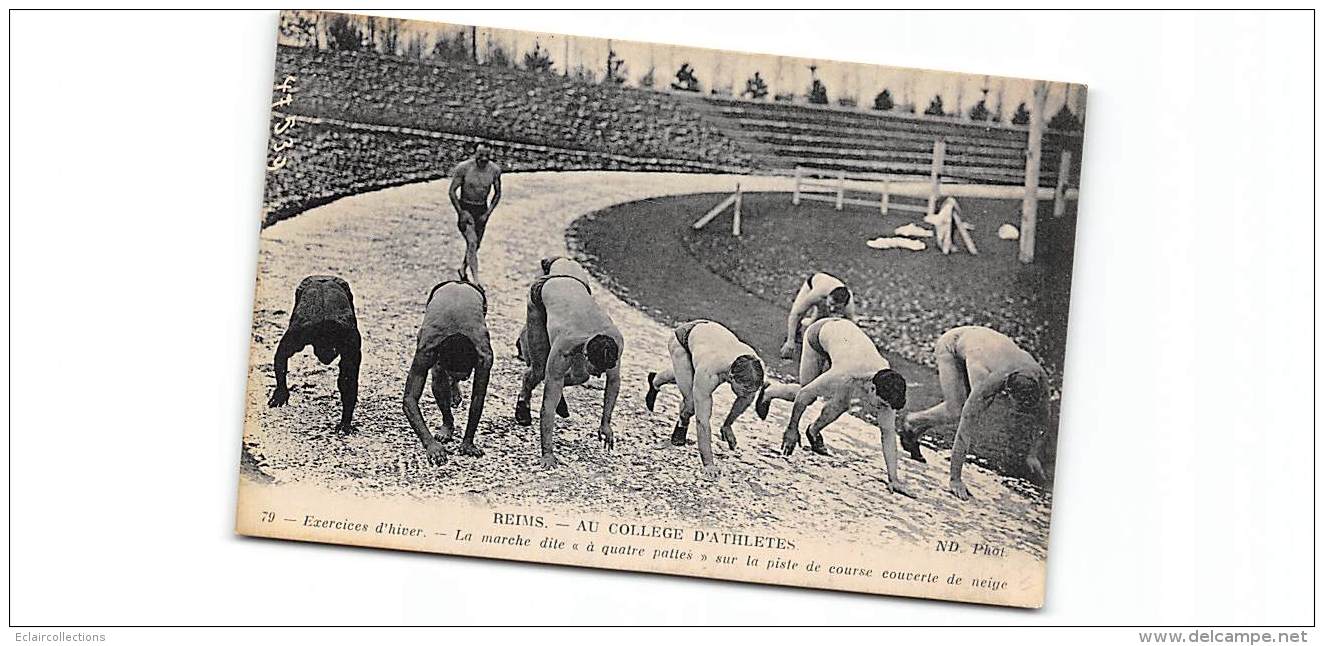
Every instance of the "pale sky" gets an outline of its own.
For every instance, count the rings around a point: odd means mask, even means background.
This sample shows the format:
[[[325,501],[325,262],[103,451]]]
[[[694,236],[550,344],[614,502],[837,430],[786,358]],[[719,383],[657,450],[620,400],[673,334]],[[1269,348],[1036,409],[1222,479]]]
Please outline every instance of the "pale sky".
[[[817,76],[826,84],[830,101],[834,104],[840,96],[855,97],[861,109],[871,108],[875,95],[886,87],[897,104],[913,103],[921,113],[935,94],[940,94],[948,114],[958,107],[964,115],[978,102],[985,88],[989,90],[987,107],[996,114],[1001,100],[1003,121],[1008,122],[1020,101],[1030,106],[1033,80],[801,58],[708,49],[482,27],[476,27],[478,59],[485,62],[492,48],[501,47],[517,65],[536,43],[548,54],[558,74],[582,64],[600,80],[604,73],[609,50],[625,60],[626,86],[635,86],[651,67],[655,69],[655,88],[668,88],[682,62],[693,67],[705,93],[712,89],[729,89],[735,95],[744,90],[746,80],[758,71],[768,87],[769,96],[792,91],[802,102],[811,81],[810,65],[817,65]],[[437,22],[399,20],[402,49],[411,37],[420,37],[429,53],[438,37],[471,36],[471,27]],[[1085,86],[1075,84],[1049,82],[1045,113],[1050,119],[1065,103],[1083,121],[1085,114]],[[377,17],[378,25],[384,25],[388,19]]]

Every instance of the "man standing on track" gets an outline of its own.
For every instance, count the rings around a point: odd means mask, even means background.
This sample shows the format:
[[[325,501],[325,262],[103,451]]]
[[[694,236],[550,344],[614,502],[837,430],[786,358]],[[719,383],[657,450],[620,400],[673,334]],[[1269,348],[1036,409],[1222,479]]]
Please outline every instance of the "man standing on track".
[[[800,342],[800,332],[807,314],[813,309],[809,323],[828,317],[837,317],[855,320],[856,314],[851,292],[840,279],[827,273],[819,272],[812,275],[800,286],[787,319],[787,333],[785,341],[780,350],[780,356],[785,359],[793,358],[796,344]]]
[[[465,240],[466,248],[464,260],[459,272],[461,278],[470,280],[475,284],[480,284],[478,264],[478,254],[489,218],[501,200],[501,168],[490,157],[490,151],[486,145],[480,143],[476,148],[473,157],[458,164],[452,171],[452,179],[448,192],[452,204],[458,216],[458,227]]]
[[[714,479],[721,473],[714,461],[711,446],[712,393],[723,383],[729,383],[737,398],[721,426],[721,436],[731,450],[736,450],[737,442],[732,426],[736,418],[746,410],[764,384],[764,367],[753,348],[742,342],[726,327],[713,321],[695,320],[677,326],[668,341],[673,369],[648,375],[648,390],[644,402],[652,412],[660,386],[674,382],[680,390],[683,398],[681,411],[671,439],[672,445],[685,445],[689,422],[692,416],[698,415],[698,444],[704,477]]]
[[[473,375],[473,386],[466,429],[459,450],[462,455],[481,456],[482,452],[474,443],[478,423],[481,418],[493,359],[488,330],[485,323],[486,297],[479,286],[463,281],[446,281],[434,287],[429,296],[423,321],[419,331],[416,350],[406,383],[403,404],[407,419],[426,450],[429,463],[442,465],[448,460],[444,444],[454,436],[454,422],[451,410],[460,400],[459,383]],[[443,418],[443,430],[435,436],[430,433],[418,405],[430,371],[432,378],[432,391]]]
[[[880,433],[890,490],[913,498],[914,494],[902,479],[898,469],[895,418],[906,402],[906,381],[881,355],[871,339],[854,322],[840,318],[825,318],[812,323],[804,332],[798,384],[773,384],[762,391],[756,404],[756,413],[766,420],[771,399],[780,399],[794,402],[788,426],[784,434],[783,453],[789,456],[800,443],[799,422],[806,408],[820,397],[828,399],[819,416],[806,431],[812,451],[828,456],[828,450],[820,432],[857,402],[875,415]]]
[[[961,479],[961,472],[981,417],[1000,396],[1005,395],[1019,415],[1029,416],[1035,439],[1026,461],[1031,471],[1042,480],[1045,476],[1038,456],[1049,421],[1049,402],[1046,373],[1031,355],[1018,347],[1009,337],[989,328],[977,326],[964,326],[951,329],[942,335],[935,345],[934,355],[939,369],[939,378],[944,400],[931,408],[905,415],[903,434],[910,436],[909,443],[915,446],[912,456],[918,453],[917,440],[924,430],[940,423],[956,421],[958,425],[952,448],[950,475],[950,489],[959,499],[970,499],[970,494]]]
[[[290,393],[287,384],[288,359],[310,344],[317,358],[326,366],[340,356],[339,373],[337,382],[342,404],[342,414],[338,429],[345,434],[352,432],[351,424],[358,397],[358,377],[361,359],[361,340],[357,324],[350,285],[338,276],[314,275],[305,278],[297,287],[290,322],[277,347],[273,364],[277,385],[268,403],[269,407],[280,407],[288,403]]]
[[[532,423],[530,401],[533,388],[540,382],[544,383],[540,422],[540,438],[543,468],[555,468],[559,463],[554,453],[554,424],[558,406],[564,411],[563,387],[585,384],[592,375],[606,374],[602,415],[598,438],[609,451],[614,445],[611,418],[620,387],[620,358],[623,346],[623,337],[610,318],[592,297],[588,285],[578,278],[568,275],[544,275],[534,281],[530,289],[526,312],[526,324],[520,343],[521,353],[527,365],[515,410],[516,423],[525,427]]]

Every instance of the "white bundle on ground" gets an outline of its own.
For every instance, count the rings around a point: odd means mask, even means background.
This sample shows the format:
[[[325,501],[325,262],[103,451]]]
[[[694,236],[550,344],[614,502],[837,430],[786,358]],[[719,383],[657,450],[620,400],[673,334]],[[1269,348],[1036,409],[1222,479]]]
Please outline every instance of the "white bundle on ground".
[[[925,249],[927,245],[920,241],[902,237],[879,237],[866,242],[866,245],[875,249],[906,249],[914,251],[921,251]]]
[[[908,223],[895,229],[894,235],[915,238],[931,237],[935,234],[930,230],[912,223]]]
[[[1019,240],[1019,232],[1017,228],[1011,224],[1003,223],[997,231],[997,234],[1000,239],[1007,240]]]

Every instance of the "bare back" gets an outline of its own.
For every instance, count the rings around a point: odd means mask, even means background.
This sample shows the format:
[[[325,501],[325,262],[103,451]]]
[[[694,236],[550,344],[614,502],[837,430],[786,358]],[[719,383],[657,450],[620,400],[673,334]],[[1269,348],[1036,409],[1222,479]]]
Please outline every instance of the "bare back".
[[[1031,355],[1017,346],[1013,340],[998,331],[980,326],[964,326],[950,330],[940,338],[939,343],[944,345],[959,359],[963,361],[972,387],[977,387],[978,383],[994,375],[1004,376],[1013,372],[1042,377],[1045,373]]]
[[[746,355],[758,356],[754,349],[741,341],[728,329],[719,323],[709,321],[693,327],[689,335],[689,350],[696,372],[705,372],[709,374],[717,374],[729,368],[738,357]]]
[[[306,328],[357,328],[352,296],[347,283],[338,277],[330,276],[309,276],[302,281],[296,291],[295,303],[291,316],[291,327]]]
[[[430,297],[418,337],[418,351],[425,352],[436,348],[447,338],[454,334],[461,334],[473,340],[480,354],[484,354],[489,346],[488,333],[485,322],[483,296],[474,286],[459,282],[450,282],[439,286]]]
[[[547,315],[547,330],[554,346],[560,342],[581,343],[599,334],[605,334],[614,338],[620,344],[622,337],[610,317],[602,310],[584,285],[572,277],[558,277],[543,283],[541,290],[541,296]]]
[[[853,376],[871,376],[876,372],[890,367],[889,362],[881,356],[872,339],[853,322],[845,319],[833,318],[821,320],[821,325],[814,326],[814,340],[810,339],[810,331],[806,332],[805,344],[815,344],[823,349],[831,360],[832,370],[846,373]]]

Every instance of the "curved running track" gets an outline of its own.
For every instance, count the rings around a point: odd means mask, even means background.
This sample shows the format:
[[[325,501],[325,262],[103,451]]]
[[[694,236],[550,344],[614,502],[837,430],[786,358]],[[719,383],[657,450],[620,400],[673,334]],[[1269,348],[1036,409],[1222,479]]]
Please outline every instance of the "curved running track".
[[[558,424],[560,470],[539,470],[536,429],[516,426],[511,417],[521,369],[513,345],[524,316],[525,286],[536,276],[541,256],[566,253],[565,229],[576,217],[619,203],[664,195],[731,190],[738,178],[746,190],[788,190],[786,179],[708,175],[598,172],[506,174],[503,199],[489,227],[480,259],[490,298],[489,322],[497,359],[478,443],[487,453],[479,458],[454,455],[444,467],[429,466],[401,411],[401,393],[429,287],[452,274],[463,252],[443,181],[414,184],[343,198],[261,231],[248,402],[246,444],[277,484],[298,482],[365,494],[374,492],[428,499],[460,495],[479,505],[532,504],[625,517],[717,525],[725,528],[833,535],[870,543],[948,539],[988,540],[1044,557],[1048,534],[1049,502],[1012,491],[999,475],[978,467],[968,468],[966,479],[977,500],[963,504],[945,491],[948,454],[926,450],[927,464],[902,459],[901,466],[920,497],[915,500],[888,494],[877,429],[846,415],[825,435],[835,454],[824,458],[801,450],[787,460],[777,452],[788,409],[777,405],[766,423],[749,414],[737,423],[738,452],[714,443],[723,477],[715,483],[700,479],[697,449],[672,447],[667,440],[679,400],[674,390],[664,391],[654,415],[642,405],[644,373],[667,364],[667,328],[595,283],[595,294],[625,335],[624,382],[615,417],[616,451],[606,454],[594,437],[602,391],[578,387],[566,391],[573,417]],[[296,283],[311,273],[336,273],[352,283],[364,346],[357,434],[342,438],[332,431],[338,408],[334,366],[322,366],[306,352],[290,361],[291,405],[269,410],[264,403],[274,380],[270,359],[286,323]],[[716,415],[724,415],[733,398],[725,387],[716,395]],[[431,426],[440,418],[428,392],[422,407]]]

